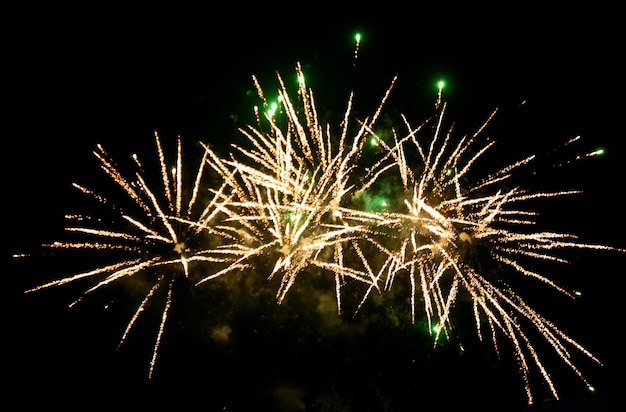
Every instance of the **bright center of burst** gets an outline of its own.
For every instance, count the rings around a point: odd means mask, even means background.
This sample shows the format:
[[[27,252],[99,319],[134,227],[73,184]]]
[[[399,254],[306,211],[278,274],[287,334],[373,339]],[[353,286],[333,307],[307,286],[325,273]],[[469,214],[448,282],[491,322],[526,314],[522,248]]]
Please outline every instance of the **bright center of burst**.
[[[472,239],[471,235],[470,235],[465,232],[461,232],[459,235],[459,239],[466,242],[471,243],[472,243]]]
[[[181,242],[182,243],[179,243],[175,244],[174,249],[174,251],[182,255],[185,250],[185,244]]]

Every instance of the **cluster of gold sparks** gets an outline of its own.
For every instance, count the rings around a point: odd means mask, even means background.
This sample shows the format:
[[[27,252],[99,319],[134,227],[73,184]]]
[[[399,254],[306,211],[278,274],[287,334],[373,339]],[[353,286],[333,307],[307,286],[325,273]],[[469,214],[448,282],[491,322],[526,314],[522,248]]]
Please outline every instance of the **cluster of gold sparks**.
[[[573,191],[533,193],[503,184],[515,170],[534,160],[530,155],[469,184],[469,170],[493,146],[493,141],[480,145],[477,140],[495,113],[473,134],[454,139],[452,129],[445,126],[446,103],[437,98],[434,116],[415,126],[401,115],[402,130],[377,132],[381,112],[395,84],[395,77],[370,117],[354,119],[352,93],[340,125],[321,124],[312,90],[305,85],[303,69],[297,64],[298,83],[295,100],[278,73],[278,106],[272,109],[255,76],[253,80],[263,105],[255,108],[257,124],[239,129],[246,141],[223,156],[207,144],[201,143],[203,155],[193,181],[183,178],[181,141],[178,137],[175,164],[170,170],[158,135],[154,133],[161,174],[158,191],[150,187],[142,164],[134,157],[138,171],[130,178],[125,177],[100,145],[95,152],[103,171],[128,195],[141,212],[132,216],[115,208],[127,225],[123,232],[84,226],[89,220],[79,216],[68,230],[92,237],[86,242],[59,242],[48,245],[52,248],[126,250],[131,258],[34,287],[31,292],[88,278],[97,280],[84,294],[141,273],[154,273],[153,284],[131,318],[121,338],[122,343],[147,304],[161,288],[167,293],[148,375],[152,375],[171,301],[174,281],[185,279],[196,285],[256,266],[260,257],[272,260],[267,279],[281,279],[275,298],[282,303],[300,274],[306,271],[334,277],[338,313],[342,315],[342,290],[351,282],[365,286],[356,314],[372,293],[385,293],[398,281],[409,285],[411,317],[425,315],[434,340],[450,336],[453,310],[460,294],[470,299],[478,337],[488,336],[497,350],[502,336],[511,342],[523,376],[528,402],[533,403],[528,372],[536,366],[555,397],[559,398],[554,384],[525,328],[534,328],[583,382],[591,386],[573,362],[573,350],[599,363],[595,356],[534,309],[506,283],[466,258],[466,251],[477,245],[487,245],[490,260],[569,296],[574,294],[525,264],[529,260],[565,262],[556,252],[568,248],[617,250],[612,247],[579,242],[574,235],[533,230],[536,213],[521,207],[526,200],[571,195]],[[393,198],[372,208],[363,200],[391,181],[397,186]],[[107,199],[78,184],[74,187],[106,205]],[[376,158],[363,158],[368,145],[376,146]]]

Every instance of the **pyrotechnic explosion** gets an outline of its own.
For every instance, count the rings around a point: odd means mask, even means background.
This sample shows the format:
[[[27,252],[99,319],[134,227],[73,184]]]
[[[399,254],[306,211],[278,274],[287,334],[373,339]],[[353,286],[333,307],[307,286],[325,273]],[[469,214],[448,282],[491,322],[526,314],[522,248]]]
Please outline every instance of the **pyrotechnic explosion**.
[[[147,282],[150,286],[126,327],[118,346],[122,344],[148,303],[162,290],[166,291],[159,329],[156,337],[148,376],[152,375],[172,298],[172,293],[175,281],[189,278],[190,266],[196,262],[210,262],[214,260],[208,253],[207,246],[203,244],[206,233],[217,233],[210,225],[220,209],[217,204],[223,187],[217,190],[213,198],[206,202],[206,194],[200,192],[203,188],[203,173],[210,151],[205,151],[190,189],[183,188],[182,144],[178,137],[175,166],[169,170],[159,135],[155,132],[155,141],[160,169],[161,191],[157,193],[149,184],[142,164],[137,156],[133,155],[136,170],[133,179],[127,179],[100,144],[93,153],[99,161],[102,169],[132,201],[134,215],[129,211],[111,202],[107,197],[76,183],[74,187],[97,202],[106,206],[118,219],[115,224],[122,224],[118,230],[101,227],[103,219],[88,215],[66,215],[66,219],[76,223],[66,228],[67,232],[88,235],[88,239],[83,241],[59,242],[42,245],[47,248],[60,249],[100,250],[110,253],[112,257],[121,253],[122,258],[105,266],[46,283],[26,291],[28,293],[55,286],[59,286],[86,278],[95,280],[95,285],[89,287],[80,298],[69,305],[73,306],[85,296],[109,284],[131,278],[148,276]]]
[[[122,335],[121,344],[147,303],[163,287],[167,292],[150,368],[151,377],[169,309],[174,281],[182,278],[201,288],[210,287],[211,280],[259,265],[260,258],[273,262],[266,280],[281,278],[275,299],[281,304],[302,272],[334,277],[338,316],[343,316],[342,291],[351,285],[362,286],[362,298],[352,313],[357,315],[372,293],[386,293],[401,281],[409,285],[411,322],[423,314],[430,328],[434,342],[452,336],[456,306],[467,305],[472,308],[476,332],[481,341],[486,336],[498,353],[503,339],[510,342],[520,367],[529,405],[534,402],[529,375],[537,368],[556,400],[559,393],[528,330],[542,337],[587,387],[592,387],[573,361],[573,350],[599,364],[600,360],[531,306],[507,281],[517,276],[572,297],[576,294],[533,268],[532,261],[568,263],[561,251],[572,249],[597,249],[624,252],[614,247],[580,242],[575,235],[535,229],[537,212],[523,207],[528,200],[574,195],[577,191],[532,192],[508,183],[515,171],[533,162],[534,155],[513,161],[477,180],[472,177],[473,168],[493,148],[494,141],[480,139],[496,110],[475,133],[457,138],[445,121],[447,105],[438,94],[433,116],[415,126],[403,115],[400,128],[380,132],[378,120],[395,83],[395,77],[368,118],[354,119],[352,93],[339,125],[324,124],[320,118],[313,90],[307,86],[302,68],[296,65],[298,84],[295,98],[279,73],[279,103],[272,108],[256,78],[252,77],[263,106],[255,108],[257,124],[239,128],[248,145],[232,145],[232,151],[223,157],[203,142],[204,154],[191,189],[184,191],[180,137],[175,167],[169,172],[159,138],[155,133],[160,168],[161,193],[150,187],[141,163],[133,179],[124,178],[100,146],[95,152],[103,170],[132,200],[141,216],[113,207],[129,228],[123,231],[81,225],[92,220],[82,217],[68,231],[96,237],[85,242],[57,242],[47,246],[55,248],[124,251],[134,257],[34,287],[27,293],[88,278],[102,279],[84,293],[88,294],[108,284],[151,273],[153,283]],[[107,199],[78,184],[74,187],[108,205]],[[368,145],[375,145],[377,154],[363,157]],[[379,194],[384,186],[392,196]],[[213,170],[215,179],[205,178]]]

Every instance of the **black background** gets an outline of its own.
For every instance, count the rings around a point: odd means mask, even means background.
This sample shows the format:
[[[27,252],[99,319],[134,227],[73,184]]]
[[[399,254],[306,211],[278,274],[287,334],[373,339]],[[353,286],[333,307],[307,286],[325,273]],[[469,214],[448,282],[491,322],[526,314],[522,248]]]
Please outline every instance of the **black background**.
[[[186,147],[202,140],[220,146],[236,135],[235,126],[246,122],[251,113],[252,74],[273,85],[276,69],[287,77],[301,61],[319,101],[342,114],[350,89],[366,111],[375,108],[394,75],[400,75],[389,105],[417,122],[432,109],[438,78],[446,79],[445,99],[459,131],[472,132],[496,106],[502,108],[495,134],[503,154],[516,158],[529,153],[545,153],[574,136],[581,135],[580,153],[603,146],[607,154],[560,168],[544,167],[545,177],[527,182],[556,189],[583,188],[584,194],[546,210],[546,221],[587,241],[625,247],[622,198],[623,92],[622,34],[615,10],[598,8],[547,12],[542,9],[469,11],[401,9],[335,11],[304,8],[247,9],[244,5],[219,10],[157,10],[33,8],[7,12],[3,37],[4,97],[4,213],[8,263],[4,271],[6,364],[4,388],[7,401],[65,407],[96,405],[157,407],[164,402],[210,410],[247,408],[296,410],[298,384],[333,394],[338,410],[417,410],[422,406],[456,407],[505,406],[511,410],[524,410],[524,393],[513,362],[495,363],[492,351],[468,342],[476,351],[462,359],[450,348],[432,354],[428,345],[405,342],[408,331],[385,326],[358,342],[326,331],[314,340],[300,301],[266,305],[267,320],[243,303],[239,321],[241,346],[225,352],[212,346],[198,330],[204,319],[180,308],[169,343],[163,345],[155,379],[145,378],[155,328],[145,327],[125,350],[114,350],[130,312],[109,313],[87,303],[70,309],[65,306],[82,292],[79,286],[23,295],[23,291],[43,281],[68,275],[85,262],[50,263],[46,260],[12,260],[11,255],[57,239],[63,232],[63,213],[79,200],[70,185],[98,168],[90,151],[100,143],[117,159],[138,151],[153,157],[153,131],[170,143],[180,134]],[[550,395],[541,387],[537,406],[577,410],[610,410],[624,404],[618,387],[623,364],[620,354],[620,288],[624,259],[619,253],[578,253],[560,276],[586,292],[579,301],[545,297],[546,314],[606,362],[602,369],[586,363],[583,372],[599,382],[597,394],[591,395],[568,373],[563,374],[563,402],[541,404]],[[354,32],[363,36],[354,68]],[[237,310],[236,301],[230,297],[227,310]],[[325,410],[308,400],[307,410]],[[279,326],[267,319],[281,319]]]

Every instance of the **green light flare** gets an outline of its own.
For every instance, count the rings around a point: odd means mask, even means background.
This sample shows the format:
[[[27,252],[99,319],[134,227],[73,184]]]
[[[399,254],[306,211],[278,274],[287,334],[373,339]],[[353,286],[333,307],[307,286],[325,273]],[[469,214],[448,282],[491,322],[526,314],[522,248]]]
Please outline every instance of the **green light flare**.
[[[437,84],[438,85],[437,98],[435,105],[436,109],[437,107],[438,109],[442,102],[442,91],[445,85],[445,83],[443,80],[439,80]]]
[[[356,62],[358,58],[358,52],[360,47],[360,43],[361,37],[360,33],[356,33],[355,36],[355,40],[354,57],[353,68],[356,64]]]
[[[286,212],[284,215],[285,220],[290,222],[292,223],[296,223],[301,220],[300,219],[305,217],[305,215],[291,212]]]
[[[272,102],[271,104],[270,102],[269,108],[266,113],[270,117],[274,117],[275,114],[278,108],[278,103],[274,102]]]
[[[378,195],[375,195],[371,200],[370,205],[369,205],[371,210],[374,211],[382,211],[386,210],[386,209],[389,204],[386,197]]]
[[[362,191],[354,195],[353,199],[359,203],[363,209],[369,212],[381,212],[386,211],[389,204],[388,197],[378,194],[372,194],[367,191]]]

